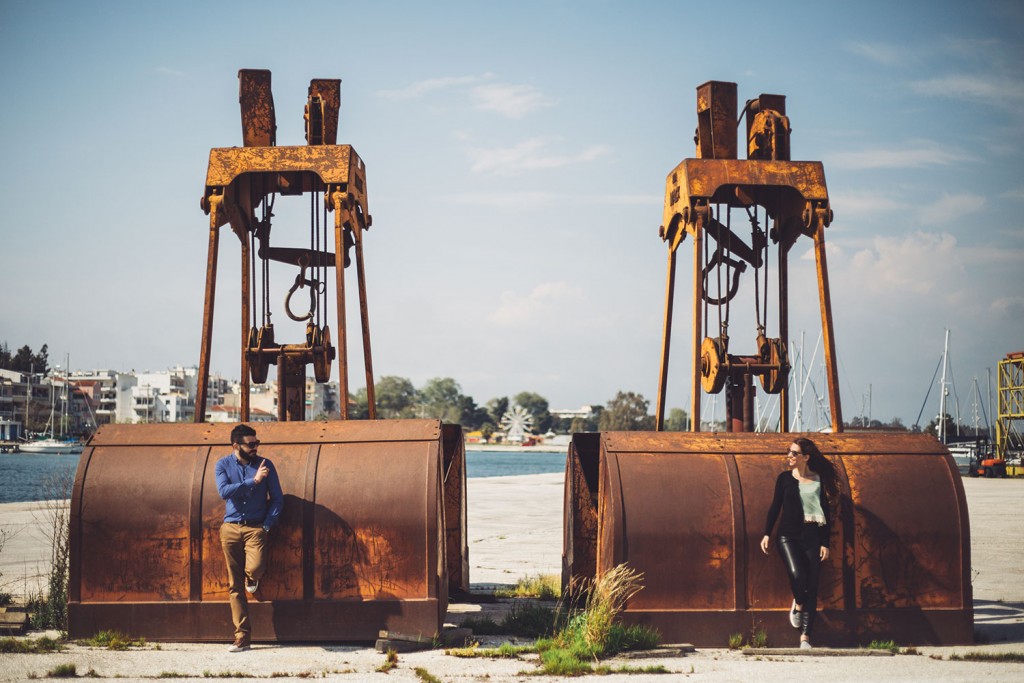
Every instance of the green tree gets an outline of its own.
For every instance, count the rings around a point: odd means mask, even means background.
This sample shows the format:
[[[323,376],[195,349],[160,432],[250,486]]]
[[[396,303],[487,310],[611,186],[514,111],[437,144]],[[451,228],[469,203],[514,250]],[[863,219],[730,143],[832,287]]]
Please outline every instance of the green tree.
[[[39,353],[34,353],[30,346],[24,345],[13,354],[5,341],[0,347],[0,369],[6,369],[21,372],[33,372],[41,374],[49,373],[48,345],[44,343],[40,349]]]
[[[375,398],[378,409],[378,417],[388,419],[410,417],[414,416],[414,405],[418,394],[411,380],[396,376],[383,376],[375,385]]]
[[[947,438],[959,435],[960,431],[954,419],[950,414],[946,413],[943,417],[945,425],[945,434]],[[924,432],[937,436],[939,435],[939,422],[938,418],[933,418],[924,429]]]
[[[613,399],[609,401],[599,420],[600,431],[641,431],[654,429],[654,417],[647,414],[649,403],[640,393],[618,391]]]
[[[493,398],[486,403],[486,409],[492,423],[496,425],[500,424],[502,418],[509,408],[509,400],[506,396],[499,398]]]
[[[431,378],[418,393],[418,401],[420,413],[423,417],[439,419],[448,423],[457,423],[461,418],[463,405],[461,387],[453,378]]]
[[[533,433],[538,434],[546,433],[552,426],[553,419],[549,411],[549,404],[547,400],[538,394],[531,392],[519,392],[513,399],[513,403],[519,405],[529,412],[534,417],[534,422]]]
[[[359,389],[355,392],[349,395],[349,419],[368,419],[369,415],[368,404],[368,395],[365,387]]]
[[[460,401],[460,409],[461,411],[459,421],[462,426],[470,431],[478,429],[490,419],[487,410],[482,407],[478,407],[472,397],[464,395]]]
[[[665,431],[686,431],[689,426],[689,420],[687,412],[680,408],[671,408],[665,421],[664,428]]]

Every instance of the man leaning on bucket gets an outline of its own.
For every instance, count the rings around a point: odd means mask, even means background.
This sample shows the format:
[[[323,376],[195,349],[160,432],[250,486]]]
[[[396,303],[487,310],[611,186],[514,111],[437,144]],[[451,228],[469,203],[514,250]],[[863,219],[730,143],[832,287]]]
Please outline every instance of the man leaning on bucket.
[[[283,508],[283,495],[277,472],[270,460],[258,456],[259,441],[253,428],[240,424],[231,431],[232,453],[220,459],[215,469],[217,487],[220,495],[226,502],[224,521],[219,531],[228,571],[229,599],[235,631],[235,639],[228,651],[241,652],[249,649],[251,642],[251,624],[248,613],[247,594],[255,594],[265,570],[265,551],[268,534],[276,522]]]

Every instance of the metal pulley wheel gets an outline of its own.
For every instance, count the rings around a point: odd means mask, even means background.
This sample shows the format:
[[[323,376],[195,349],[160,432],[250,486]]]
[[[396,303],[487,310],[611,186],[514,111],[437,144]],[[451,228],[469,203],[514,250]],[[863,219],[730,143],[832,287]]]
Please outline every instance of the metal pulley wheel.
[[[715,394],[720,392],[724,386],[728,375],[726,349],[723,340],[719,337],[713,338],[705,336],[701,348],[701,385],[706,393]]]
[[[331,372],[332,361],[334,357],[334,349],[331,343],[331,336],[329,326],[321,328],[314,328],[311,337],[312,361],[316,383],[325,383],[329,381]]]
[[[274,346],[274,331],[272,323],[261,327],[258,331],[254,328],[250,329],[247,353],[252,381],[257,384],[262,384],[266,383],[271,362],[270,355],[264,351]]]
[[[760,375],[760,382],[765,392],[769,394],[778,394],[784,389],[788,381],[789,365],[786,347],[782,340],[777,338],[766,338],[762,337],[759,341],[759,353],[763,363],[771,365],[773,369],[767,370]]]

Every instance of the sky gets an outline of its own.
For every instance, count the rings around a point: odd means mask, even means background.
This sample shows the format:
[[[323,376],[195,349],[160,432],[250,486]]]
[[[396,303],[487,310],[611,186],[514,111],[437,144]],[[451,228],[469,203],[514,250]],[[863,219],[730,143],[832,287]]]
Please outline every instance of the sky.
[[[554,409],[606,403],[620,390],[656,397],[665,291],[666,246],[659,238],[666,175],[684,159],[695,156],[696,86],[710,80],[736,82],[740,103],[766,92],[786,95],[794,159],[823,161],[835,221],[825,232],[844,416],[925,424],[938,413],[938,389],[924,402],[949,329],[951,376],[963,423],[974,424],[972,386],[977,379],[984,423],[998,360],[1024,347],[1024,8],[1019,2],[781,2],[768,11],[763,2],[449,2],[71,2],[0,0],[0,339],[11,347],[48,345],[51,361],[78,369],[155,370],[198,363],[209,221],[199,208],[210,148],[241,146],[236,74],[242,67],[271,69],[280,145],[303,145],[303,107],[311,78],[342,78],[340,143],[351,144],[365,162],[372,226],[364,239],[374,374],[408,377],[418,386],[435,377],[452,377],[479,403],[524,391],[540,393]],[[804,412],[817,413],[812,396],[824,393],[817,290],[810,239],[803,238],[790,253],[791,352],[806,372]],[[221,234],[212,371],[239,376],[239,246],[227,228]],[[691,246],[681,246],[667,405],[690,410]],[[733,352],[755,352],[749,272],[729,321]],[[309,222],[307,204],[275,206],[277,244],[301,246]],[[273,270],[271,302],[279,315],[295,270]],[[278,341],[301,342],[304,330],[276,316]],[[362,384],[359,344],[350,347],[352,389]],[[357,303],[349,299],[349,335],[358,337]]]

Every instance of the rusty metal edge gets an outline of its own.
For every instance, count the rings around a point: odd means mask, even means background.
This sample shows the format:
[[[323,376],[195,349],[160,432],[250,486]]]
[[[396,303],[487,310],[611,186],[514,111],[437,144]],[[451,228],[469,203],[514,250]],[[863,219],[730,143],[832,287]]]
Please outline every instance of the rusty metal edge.
[[[364,420],[303,422],[300,429],[293,423],[269,422],[256,424],[263,445],[341,442],[348,443],[370,443],[435,441],[440,438],[440,420],[409,419],[405,420]],[[102,425],[89,442],[90,447],[140,446],[170,445],[177,446],[207,445],[226,446],[230,441],[230,431],[238,423],[164,423],[160,424],[116,424]]]
[[[226,187],[243,173],[311,172],[317,174],[325,184],[345,184],[364,174],[365,166],[351,145],[310,146],[246,147],[212,148],[210,152],[206,188]]]

